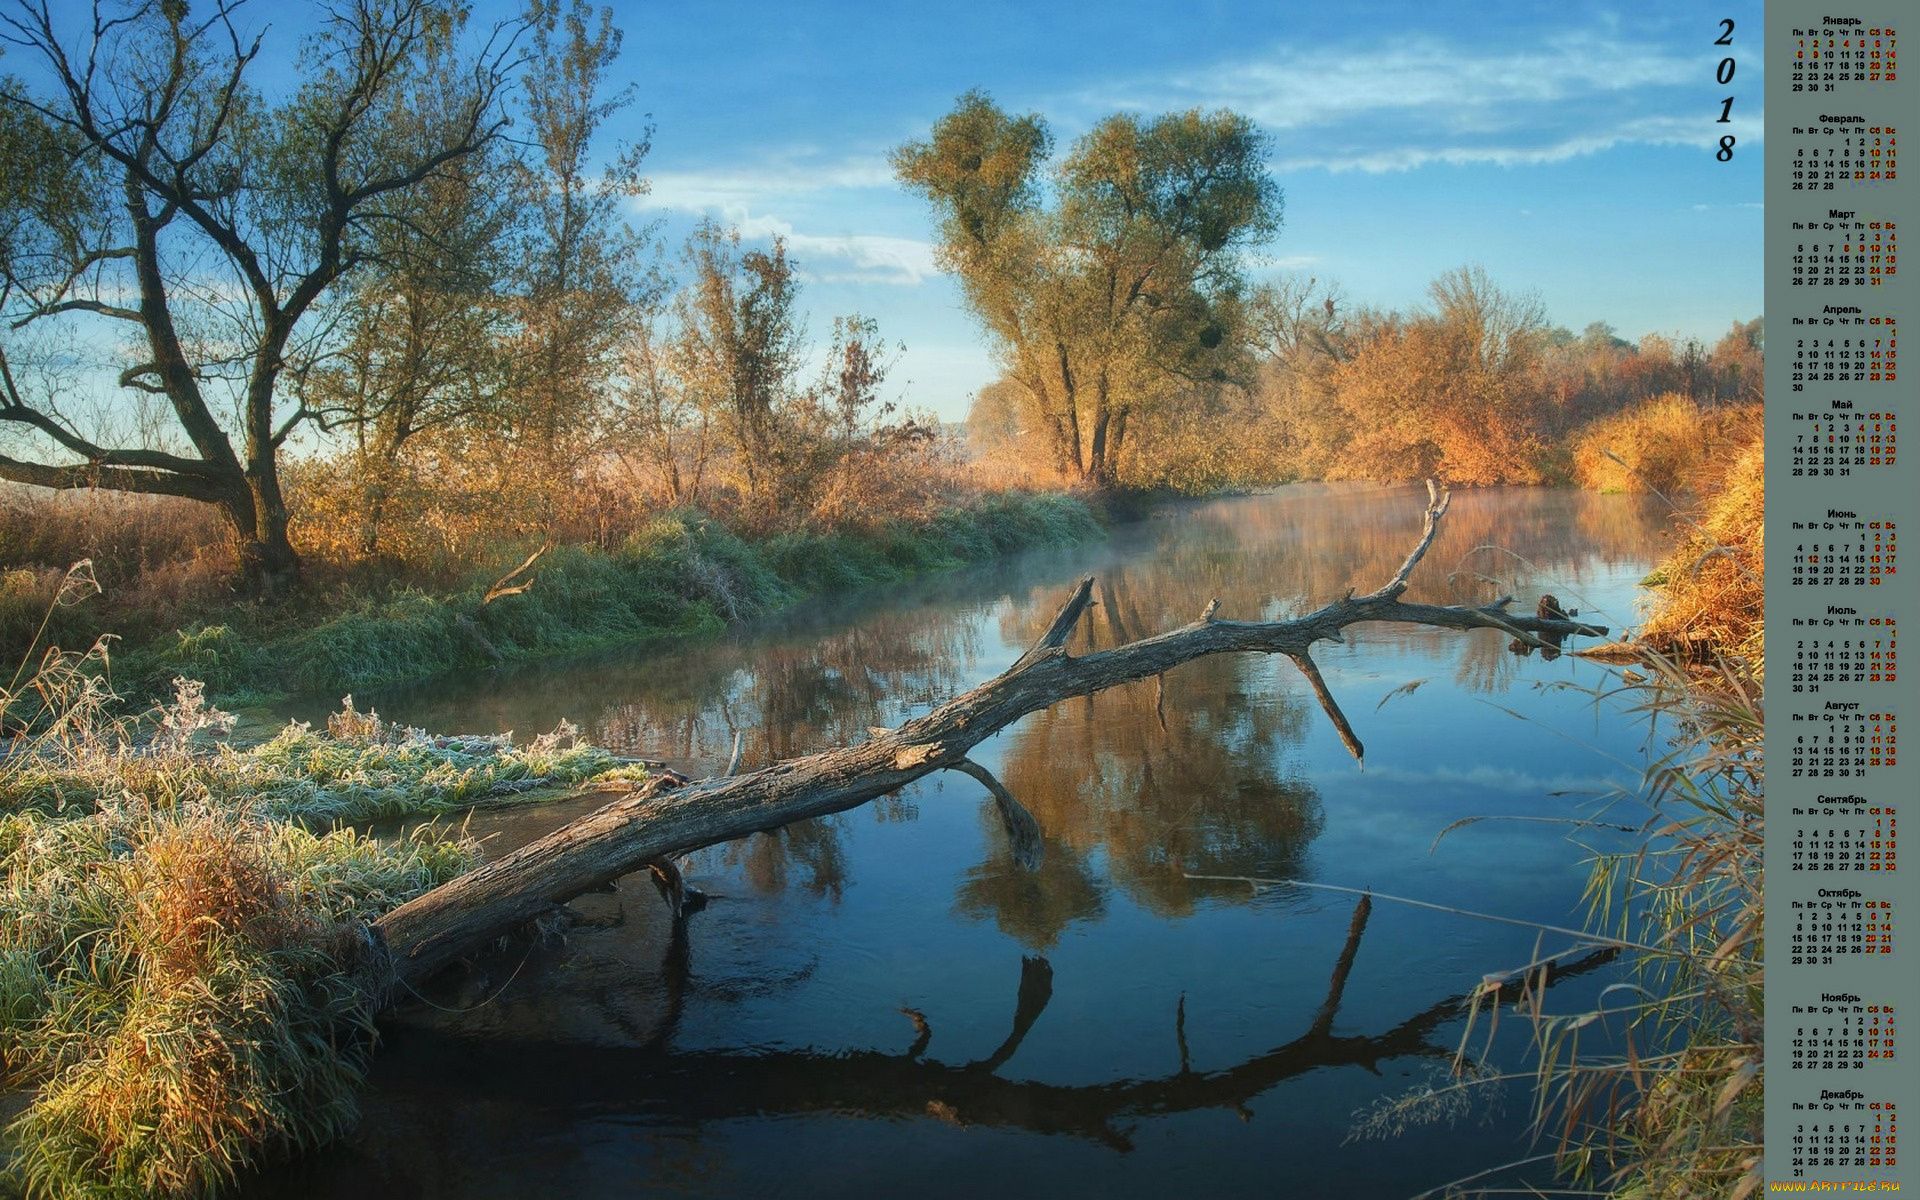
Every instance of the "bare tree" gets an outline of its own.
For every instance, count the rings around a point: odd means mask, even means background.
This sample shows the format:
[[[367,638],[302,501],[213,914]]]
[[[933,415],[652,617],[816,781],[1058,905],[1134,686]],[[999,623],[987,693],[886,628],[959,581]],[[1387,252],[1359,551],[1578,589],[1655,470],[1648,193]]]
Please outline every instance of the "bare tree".
[[[92,5],[82,17],[47,0],[13,0],[0,15],[0,40],[28,54],[42,83],[0,82],[0,118],[37,168],[19,188],[0,272],[0,331],[62,325],[97,343],[119,334],[117,388],[164,399],[187,445],[177,451],[153,445],[104,445],[45,392],[4,371],[0,416],[26,443],[0,455],[0,477],[52,488],[96,487],[176,495],[219,505],[230,523],[252,586],[274,594],[299,574],[279,470],[281,450],[314,412],[281,394],[282,376],[307,353],[300,326],[331,288],[365,264],[381,224],[404,219],[409,194],[500,136],[507,122],[500,103],[515,67],[513,27],[497,28],[477,52],[463,53],[464,8],[435,0],[340,0],[326,8],[304,60],[304,76],[285,101],[270,103],[254,84],[263,35],[242,32],[243,0],[216,0],[205,19],[193,19],[182,0]],[[440,97],[431,107],[415,105],[426,90]]]

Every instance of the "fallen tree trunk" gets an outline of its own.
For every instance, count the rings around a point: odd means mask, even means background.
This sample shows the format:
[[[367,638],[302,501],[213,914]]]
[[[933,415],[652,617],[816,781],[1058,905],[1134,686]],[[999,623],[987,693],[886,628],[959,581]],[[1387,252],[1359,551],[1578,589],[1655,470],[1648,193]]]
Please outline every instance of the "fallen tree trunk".
[[[1217,599],[1185,627],[1084,656],[1071,656],[1065,643],[1091,602],[1093,578],[1083,578],[1041,638],[1003,673],[928,713],[889,730],[876,729],[867,742],[793,760],[742,775],[687,782],[668,774],[553,833],[394,909],[370,927],[370,938],[395,980],[412,986],[500,934],[549,911],[552,907],[652,863],[671,877],[671,856],[856,807],[939,770],[955,769],[992,779],[967,753],[1021,717],[1069,698],[1160,675],[1192,659],[1226,652],[1284,654],[1300,668],[1350,751],[1360,759],[1364,748],[1309,655],[1317,641],[1342,642],[1345,627],[1368,621],[1460,629],[1493,628],[1541,646],[1540,634],[1606,635],[1607,629],[1582,622],[1510,615],[1511,596],[1478,608],[1401,603],[1410,574],[1431,545],[1447,507],[1447,497],[1430,485],[1422,537],[1391,580],[1372,594],[1345,597],[1305,616],[1286,621],[1248,622],[1216,619]],[[1030,863],[1038,853],[1037,824],[1005,789],[989,783],[1020,859]]]

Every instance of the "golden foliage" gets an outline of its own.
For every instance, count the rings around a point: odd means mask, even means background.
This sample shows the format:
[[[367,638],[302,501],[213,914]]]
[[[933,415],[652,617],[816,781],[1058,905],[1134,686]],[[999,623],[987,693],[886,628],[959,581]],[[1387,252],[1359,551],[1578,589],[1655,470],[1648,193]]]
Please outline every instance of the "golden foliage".
[[[1661,597],[1641,635],[1643,640],[1677,657],[1696,658],[1716,653],[1744,658],[1757,676],[1762,672],[1764,649],[1764,441],[1756,436],[1730,458],[1731,464],[1692,533],[1663,564]]]
[[[222,938],[243,938],[256,949],[271,950],[307,927],[287,906],[282,889],[249,826],[209,817],[162,827],[137,855],[131,867],[137,877],[127,890],[135,897],[134,938],[145,947],[148,966],[162,978],[182,979],[207,973]]]
[[[1760,418],[1758,405],[1702,405],[1679,393],[1667,392],[1595,421],[1583,428],[1574,440],[1572,466],[1574,481],[1581,486],[1605,492],[1655,491],[1666,494],[1697,490],[1716,460],[1723,460],[1726,442],[1752,436]]]
[[[212,604],[231,596],[236,566],[229,535],[217,509],[179,498],[98,491],[59,492],[0,485],[0,600],[0,663],[17,664],[52,606],[54,615],[44,631],[55,645],[87,645],[105,629],[133,636],[151,628],[183,624]],[[105,598],[83,610],[55,602],[72,563],[89,561]]]

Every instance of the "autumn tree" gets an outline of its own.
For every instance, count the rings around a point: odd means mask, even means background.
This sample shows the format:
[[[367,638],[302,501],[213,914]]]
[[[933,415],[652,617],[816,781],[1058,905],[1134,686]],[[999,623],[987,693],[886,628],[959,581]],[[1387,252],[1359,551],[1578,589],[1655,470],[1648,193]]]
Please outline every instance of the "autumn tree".
[[[1270,468],[1272,479],[1315,477],[1325,474],[1344,439],[1340,408],[1335,402],[1334,371],[1366,339],[1354,323],[1357,315],[1336,284],[1285,273],[1254,288],[1249,303],[1251,337],[1258,362],[1257,388],[1264,421],[1277,445]]]
[[[648,129],[617,143],[605,167],[594,169],[593,142],[632,102],[631,88],[609,95],[604,92],[605,74],[620,53],[622,37],[608,8],[595,13],[583,0],[536,0],[530,10],[531,52],[523,106],[528,143],[513,164],[512,200],[520,213],[512,284],[518,311],[510,352],[512,405],[498,432],[512,441],[536,488],[567,487],[598,435],[611,403],[622,349],[659,287],[647,260],[649,237],[626,221],[626,204],[647,190],[638,168],[649,148]]]
[[[1715,393],[1717,398],[1736,402],[1758,400],[1764,391],[1764,317],[1756,317],[1746,322],[1734,322],[1730,330],[1714,345],[1709,359],[1715,380]]]
[[[832,420],[822,397],[802,383],[806,330],[797,309],[798,283],[783,240],[775,237],[766,249],[746,247],[738,230],[707,220],[691,233],[681,254],[682,279],[669,309],[639,332],[629,352],[626,393],[630,427],[678,502],[695,503],[709,468],[733,487],[753,522],[764,524],[800,505],[802,483]]]
[[[420,485],[419,445],[457,427],[497,427],[503,421],[509,369],[505,346],[514,314],[504,294],[509,267],[504,238],[513,221],[511,199],[494,185],[503,174],[498,147],[489,147],[438,173],[407,197],[398,219],[378,225],[369,244],[368,266],[337,296],[336,334],[327,354],[296,377],[297,396],[319,424],[346,437],[347,445],[333,484],[354,522],[357,553],[375,555],[395,499]]]
[[[1370,478],[1412,479],[1435,476],[1463,484],[1541,482],[1546,410],[1532,376],[1549,328],[1538,298],[1502,291],[1480,267],[1464,267],[1443,274],[1429,286],[1429,308],[1410,317],[1383,322],[1341,362],[1332,379],[1352,434],[1340,472]]]
[[[1169,114],[1149,120],[1122,113],[1101,121],[1051,166],[1052,137],[1039,115],[1011,116],[976,90],[936,123],[928,140],[902,145],[891,157],[898,179],[928,200],[940,220],[940,261],[957,275],[970,309],[993,343],[1007,377],[1021,385],[1030,415],[1059,466],[1093,487],[1115,485],[1132,422],[1187,393],[1196,382],[1222,379],[1242,350],[1243,253],[1278,232],[1282,197],[1262,163],[1266,142],[1247,119],[1229,112]]]
[[[8,139],[39,155],[16,195],[0,275],[8,351],[26,334],[63,335],[96,351],[110,343],[117,389],[137,399],[159,397],[172,416],[174,437],[112,443],[57,393],[8,368],[0,417],[17,435],[0,455],[0,477],[52,488],[98,487],[182,496],[219,505],[233,528],[243,567],[260,591],[273,593],[298,574],[280,471],[282,450],[314,413],[282,392],[283,375],[310,354],[308,317],[335,286],[367,264],[377,227],[398,219],[416,189],[499,138],[507,120],[501,104],[513,67],[512,39],[499,33],[476,53],[463,52],[465,7],[433,0],[343,0],[322,9],[299,79],[282,100],[270,101],[254,83],[262,41],[241,31],[242,0],[215,0],[199,18],[180,0],[93,6],[79,14],[45,0],[12,0],[0,17],[0,38],[25,53],[37,82],[0,82]],[[429,80],[452,86],[445,103],[422,111],[414,103]]]
[[[775,238],[767,250],[743,248],[739,232],[705,221],[689,239],[684,260],[691,276],[678,299],[680,366],[698,408],[712,419],[732,451],[732,467],[751,506],[766,515],[779,506],[780,458],[790,451],[792,440],[783,428],[794,396],[803,348],[803,330],[797,308],[797,282],[782,239]]]
[[[671,302],[650,312],[629,341],[622,384],[624,442],[657,480],[669,503],[698,505],[709,477],[730,488],[752,522],[763,526],[818,517],[821,504],[848,509],[858,467],[930,436],[930,428],[911,419],[887,423],[894,409],[880,394],[893,361],[876,320],[855,314],[836,318],[817,376],[809,377],[804,323],[799,316],[797,271],[779,237],[764,249],[747,247],[738,231],[706,220],[689,236],[681,257],[682,278]]]
[[[670,312],[652,310],[635,324],[623,353],[624,364],[616,390],[617,415],[612,450],[618,458],[657,481],[659,494],[670,507],[698,507],[715,441],[713,414],[703,406],[684,371],[686,346]]]

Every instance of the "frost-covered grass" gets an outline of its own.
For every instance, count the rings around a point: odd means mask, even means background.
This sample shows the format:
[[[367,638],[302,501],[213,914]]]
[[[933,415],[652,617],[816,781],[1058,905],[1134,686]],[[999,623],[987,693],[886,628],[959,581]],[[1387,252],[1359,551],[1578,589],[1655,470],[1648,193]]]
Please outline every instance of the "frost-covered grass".
[[[0,752],[0,1087],[29,1097],[0,1140],[0,1190],[50,1197],[157,1197],[209,1195],[267,1152],[320,1145],[350,1127],[383,992],[380,974],[368,970],[366,923],[473,865],[475,846],[432,828],[376,841],[343,824],[379,816],[437,811],[633,771],[602,751],[581,745],[566,727],[523,747],[499,738],[440,738],[393,727],[349,705],[321,731],[295,724],[264,745],[239,750],[210,739],[227,721],[186,684],[168,707],[140,718],[117,718],[98,671],[103,647],[85,655],[49,655],[26,680],[0,692],[0,707],[23,732]]]

